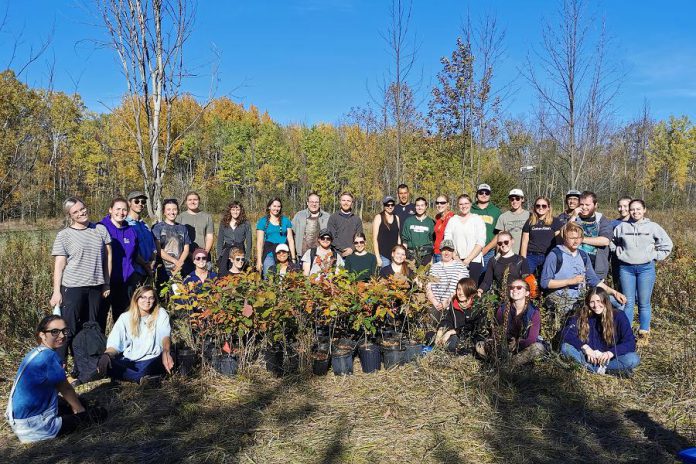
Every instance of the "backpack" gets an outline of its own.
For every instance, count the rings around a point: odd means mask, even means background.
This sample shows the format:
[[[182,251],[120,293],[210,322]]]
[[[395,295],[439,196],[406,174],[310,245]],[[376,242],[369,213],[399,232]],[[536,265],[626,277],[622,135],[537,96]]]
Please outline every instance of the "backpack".
[[[100,357],[106,351],[106,336],[101,332],[100,325],[94,321],[90,321],[83,324],[82,329],[77,333],[72,342],[74,362],[75,368],[77,372],[77,377],[83,384],[100,378],[101,376],[97,371],[97,363]]]
[[[557,247],[552,248],[552,252],[556,257],[556,266],[554,270],[554,274],[558,272],[562,268],[563,258],[564,253]],[[591,260],[589,256],[585,251],[578,248],[577,250],[579,253],[587,270],[591,266]]]

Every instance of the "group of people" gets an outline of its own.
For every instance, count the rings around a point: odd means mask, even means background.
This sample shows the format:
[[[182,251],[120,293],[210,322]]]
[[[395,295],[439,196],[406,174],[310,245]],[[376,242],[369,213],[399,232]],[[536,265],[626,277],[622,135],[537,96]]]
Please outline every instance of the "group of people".
[[[354,197],[349,191],[340,194],[338,211],[331,215],[322,209],[319,194],[309,193],[305,207],[291,219],[283,214],[279,197],[268,201],[265,214],[256,223],[254,235],[242,203],[233,200],[223,213],[216,240],[212,216],[200,210],[200,196],[194,191],[185,196],[186,211],[180,211],[177,199],[163,200],[163,220],[150,227],[142,217],[149,197],[139,190],[112,201],[107,215],[99,223],[91,223],[86,204],[76,197],[65,200],[66,227],[57,233],[52,252],[55,258],[51,303],[55,314],[44,319],[37,329],[38,346],[21,363],[8,404],[7,417],[21,441],[55,437],[85,422],[103,420],[106,412],[97,407],[86,409],[74,391],[76,372],[65,375],[66,360],[74,337],[86,322],[96,322],[104,334],[110,310],[113,326],[96,366],[98,373],[117,379],[143,382],[172,369],[169,316],[157,301],[158,287],[178,274],[187,285],[199,285],[209,279],[256,270],[266,276],[300,272],[313,279],[344,268],[359,280],[390,277],[413,278],[410,264],[431,266],[424,289],[431,306],[434,329],[429,341],[451,351],[476,353],[485,358],[498,349],[485,329],[485,315],[477,301],[487,292],[496,292],[504,298],[494,318],[504,328],[509,352],[518,365],[533,360],[549,348],[541,336],[541,317],[535,298],[543,291],[546,309],[567,317],[561,336],[560,353],[594,372],[628,373],[639,363],[632,326],[635,301],[639,311],[639,336],[647,341],[650,332],[651,294],[655,279],[655,262],[667,258],[673,247],[667,232],[646,217],[646,204],[640,199],[621,198],[618,203],[618,218],[611,220],[598,212],[596,194],[571,190],[566,194],[564,211],[556,217],[548,197],[536,197],[531,212],[526,209],[524,192],[516,187],[508,193],[509,211],[503,212],[491,202],[491,186],[480,184],[473,199],[464,193],[456,199],[457,213],[450,210],[450,198],[442,194],[435,199],[436,214],[428,217],[428,201],[420,196],[411,204],[409,187],[399,184],[396,197],[385,196],[382,211],[372,221],[372,254],[368,250],[362,219],[353,212]],[[214,243],[217,259],[214,267],[210,256]],[[56,399],[59,391],[70,408]],[[612,272],[612,287],[605,281]]]

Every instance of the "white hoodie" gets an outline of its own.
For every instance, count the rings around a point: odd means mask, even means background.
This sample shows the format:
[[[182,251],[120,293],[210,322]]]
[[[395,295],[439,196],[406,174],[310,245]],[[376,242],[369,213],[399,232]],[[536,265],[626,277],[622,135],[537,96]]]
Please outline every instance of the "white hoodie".
[[[665,259],[671,253],[673,246],[672,240],[661,226],[645,218],[637,222],[623,222],[614,229],[614,242],[616,245],[616,256],[621,262],[629,264],[645,264],[655,260],[660,261]]]

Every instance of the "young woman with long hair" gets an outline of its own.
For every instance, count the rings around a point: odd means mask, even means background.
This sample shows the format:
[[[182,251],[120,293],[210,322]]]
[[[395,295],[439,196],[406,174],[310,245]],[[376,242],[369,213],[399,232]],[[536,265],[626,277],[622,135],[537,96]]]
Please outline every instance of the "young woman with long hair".
[[[379,268],[387,267],[391,262],[387,254],[396,245],[401,243],[400,230],[400,218],[394,214],[396,202],[393,197],[388,196],[383,199],[383,211],[374,217],[372,225],[373,244],[373,248],[377,262]]]
[[[544,196],[540,196],[535,199],[532,213],[524,225],[522,231],[522,240],[520,248],[520,255],[526,258],[530,273],[537,275],[537,278],[540,272],[547,254],[556,245],[555,238],[558,234],[562,226],[562,222],[553,216],[553,208],[549,199]]]
[[[389,265],[380,269],[380,278],[387,278],[393,275],[398,275],[408,279],[411,279],[412,273],[408,267],[406,260],[406,248],[401,245],[396,245],[392,248],[391,255],[391,261]]]
[[[64,319],[57,315],[50,315],[43,318],[38,325],[35,334],[38,345],[25,356],[20,365],[8,398],[6,417],[12,429],[22,443],[27,443],[54,438],[71,432],[83,425],[95,422],[102,422],[108,414],[103,408],[97,407],[87,410],[68,381],[62,365],[62,360],[56,351],[67,344],[70,329]]]
[[[489,262],[480,286],[480,294],[484,293],[492,289],[504,293],[508,285],[517,279],[524,279],[530,272],[526,258],[514,253],[514,240],[511,233],[504,231],[497,234],[496,241],[496,254]],[[507,281],[503,280],[507,277]]]
[[[624,309],[630,323],[633,321],[634,305],[637,301],[639,314],[639,339],[648,340],[651,320],[651,297],[656,277],[655,268],[656,262],[666,259],[672,251],[673,245],[672,240],[662,227],[645,216],[647,210],[645,202],[640,199],[635,199],[630,202],[629,210],[632,220],[624,222],[614,229],[614,242],[617,246],[615,251],[619,264],[619,274],[622,291],[627,299]]]
[[[244,207],[239,201],[234,200],[228,204],[221,220],[218,236],[216,248],[218,263],[218,269],[221,274],[227,273],[229,269],[229,262],[228,258],[230,250],[235,247],[240,248],[244,251],[244,255],[247,262],[251,262],[252,252],[252,236],[251,225],[247,219]]]
[[[344,259],[345,267],[347,271],[355,274],[358,281],[368,282],[373,276],[377,275],[377,263],[376,256],[366,250],[366,235],[362,232],[357,232],[353,238],[353,242],[354,252]]]
[[[450,209],[450,201],[448,195],[439,195],[435,201],[435,207],[437,212],[435,216],[434,238],[434,246],[433,263],[437,263],[442,259],[441,254],[440,245],[444,238],[444,235],[447,224],[454,214]]]
[[[103,374],[107,374],[113,379],[120,379],[136,382],[140,382],[153,376],[158,376],[166,372],[170,373],[173,367],[173,362],[170,352],[170,338],[171,328],[168,314],[159,304],[154,287],[149,286],[138,287],[133,295],[128,312],[122,314],[116,322],[107,340],[107,349],[98,362],[98,371]]]
[[[296,250],[292,226],[292,222],[286,216],[282,215],[282,201],[277,197],[272,199],[267,203],[266,210],[266,215],[259,219],[256,225],[257,244],[256,269],[265,275],[268,270],[275,262],[274,253],[277,245],[283,243],[288,245],[291,253],[292,260],[297,261]]]
[[[594,287],[586,294],[583,306],[579,309],[578,314],[569,319],[563,333],[563,340],[561,348],[561,353],[568,358],[575,361],[592,372],[629,373],[639,364],[640,360],[636,352],[636,342],[629,321],[624,312],[613,308],[610,302],[607,292],[602,288]]]

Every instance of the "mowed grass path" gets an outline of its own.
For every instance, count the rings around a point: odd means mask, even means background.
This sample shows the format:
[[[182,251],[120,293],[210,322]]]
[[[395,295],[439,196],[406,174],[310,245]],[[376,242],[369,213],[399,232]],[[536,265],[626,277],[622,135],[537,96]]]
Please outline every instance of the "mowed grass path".
[[[693,216],[671,224],[682,246],[672,261],[659,269],[654,318],[651,345],[639,351],[643,362],[632,379],[591,375],[564,365],[554,356],[535,365],[516,370],[485,365],[469,357],[458,358],[435,352],[413,365],[367,375],[362,374],[356,361],[356,375],[348,377],[291,376],[275,380],[259,365],[231,380],[206,372],[194,380],[174,376],[157,389],[144,389],[130,384],[110,385],[107,380],[79,387],[78,392],[108,408],[111,416],[103,425],[66,438],[33,445],[20,445],[5,422],[0,427],[0,463],[97,463],[246,462],[250,463],[407,462],[448,463],[461,462],[504,463],[677,462],[676,451],[696,443],[696,280],[689,225]],[[0,397],[4,409],[18,354],[0,351]],[[663,215],[665,223],[676,216]]]

